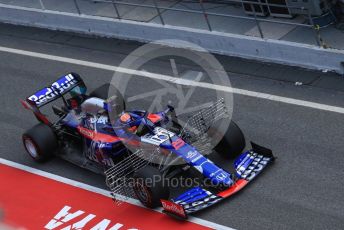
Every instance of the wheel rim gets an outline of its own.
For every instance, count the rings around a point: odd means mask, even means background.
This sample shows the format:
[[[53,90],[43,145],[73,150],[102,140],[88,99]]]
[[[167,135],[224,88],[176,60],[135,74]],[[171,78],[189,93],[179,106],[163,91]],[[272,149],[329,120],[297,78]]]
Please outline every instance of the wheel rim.
[[[147,204],[149,199],[149,195],[146,187],[143,183],[138,182],[135,184],[136,190],[135,188],[135,192],[138,198],[142,203]]]
[[[38,157],[38,153],[36,148],[33,142],[29,139],[25,139],[24,144],[25,142],[25,146],[28,152],[33,158],[37,158]]]

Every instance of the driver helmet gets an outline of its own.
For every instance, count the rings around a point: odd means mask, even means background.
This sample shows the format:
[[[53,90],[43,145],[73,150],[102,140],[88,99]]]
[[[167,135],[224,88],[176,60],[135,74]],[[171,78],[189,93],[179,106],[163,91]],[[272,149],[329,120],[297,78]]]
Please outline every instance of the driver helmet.
[[[102,99],[94,97],[93,97],[86,99],[81,105],[81,109],[82,111],[90,114],[95,115],[103,111],[104,111],[104,102],[106,102]]]
[[[131,120],[131,115],[128,113],[123,113],[120,117],[120,121],[123,123],[129,123]]]

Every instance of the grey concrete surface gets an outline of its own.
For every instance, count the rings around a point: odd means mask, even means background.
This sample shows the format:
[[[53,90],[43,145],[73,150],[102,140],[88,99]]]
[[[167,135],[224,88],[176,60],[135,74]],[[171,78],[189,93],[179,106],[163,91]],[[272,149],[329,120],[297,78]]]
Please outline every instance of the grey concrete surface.
[[[126,0],[120,1],[117,5],[118,15],[111,1],[102,0],[98,1],[88,0],[76,0],[77,7],[73,1],[65,0],[56,1],[52,0],[41,0],[45,9],[66,12],[77,13],[77,8],[78,7],[81,13],[87,15],[93,15],[114,18],[119,18],[143,22],[150,22],[160,24],[162,23],[156,9],[147,7],[123,5],[121,3],[141,4],[143,5],[154,6],[153,0]],[[274,23],[259,22],[262,30],[264,38],[291,41],[307,44],[318,45],[314,31],[311,29],[290,25],[285,25]],[[208,15],[208,19],[212,30],[221,32],[260,37],[257,24],[254,20]],[[161,9],[160,12],[165,24],[170,25],[202,29],[209,30],[204,15],[200,14],[170,10]],[[219,14],[239,16],[247,16],[242,8],[241,4],[212,2],[204,2],[203,6],[206,12]],[[320,30],[320,35],[323,41],[326,46],[338,49],[344,49],[344,32],[337,29],[334,24]],[[202,11],[202,7],[197,1],[165,0],[157,0],[157,5],[161,7],[168,7],[176,9]],[[0,0],[0,3],[37,8],[42,8],[38,0],[22,1],[16,0]],[[276,18],[268,16],[261,18],[271,20],[304,24],[308,23],[308,18],[304,16],[300,16],[293,18]]]
[[[238,229],[342,229],[344,225],[344,201],[343,197],[344,173],[343,137],[344,129],[343,115],[329,112],[244,96],[234,95],[234,111],[233,118],[243,130],[247,138],[272,149],[278,158],[276,162],[244,190],[234,197],[195,215],[201,218]],[[58,76],[70,71],[79,72],[91,90],[112,78],[112,72],[58,62],[0,52],[0,57],[1,119],[0,157],[93,185],[104,188],[103,178],[76,167],[59,159],[55,159],[44,164],[33,163],[21,144],[21,133],[35,124],[34,116],[23,109],[18,101],[36,90],[52,82]],[[268,65],[220,56],[216,56],[229,72],[231,83],[235,87],[344,107],[344,92],[336,89],[344,80],[336,75],[298,69],[281,68],[277,65]],[[3,46],[75,58],[107,64],[117,65],[140,44],[133,42],[77,36],[73,34],[1,25],[0,34],[0,44]],[[149,90],[158,83],[133,75],[132,82],[125,96],[131,96],[143,90]],[[145,64],[145,69],[159,73],[168,74],[172,72],[168,59],[162,58]],[[194,64],[175,59],[180,71],[198,70]],[[284,76],[293,75],[296,80],[309,81],[306,85],[296,87],[294,82],[284,80],[281,76],[274,78],[277,73]],[[201,102],[214,93],[210,89],[197,98]],[[324,89],[320,81],[329,77],[335,79],[335,83],[328,83]],[[150,102],[148,98],[140,107],[144,109]],[[108,205],[113,205],[110,199]]]
[[[81,16],[74,14],[46,11],[43,12],[38,10],[19,8],[14,8],[3,5],[0,8],[0,20],[14,24],[19,24],[81,33],[135,40],[146,42],[149,41],[164,40],[164,44],[174,47],[180,45],[174,40],[181,40],[190,42],[216,53],[269,62],[278,63],[294,66],[299,66],[312,69],[335,71],[344,74],[344,67],[342,63],[344,58],[344,51],[340,50],[324,49],[312,46],[295,43],[237,35],[226,33],[208,31],[188,28],[169,26],[161,26],[150,23],[143,23],[121,20],[112,20],[105,18],[85,16]]]

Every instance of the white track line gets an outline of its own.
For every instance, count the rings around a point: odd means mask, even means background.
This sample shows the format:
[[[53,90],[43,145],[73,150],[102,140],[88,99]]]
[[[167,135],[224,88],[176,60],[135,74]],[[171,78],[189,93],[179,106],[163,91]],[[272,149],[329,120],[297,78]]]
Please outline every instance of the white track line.
[[[63,177],[50,173],[18,163],[1,158],[0,159],[0,164],[6,165],[14,168],[19,169],[24,171],[60,182],[82,189],[112,198],[109,191],[102,189],[83,183]],[[224,230],[235,230],[229,227],[214,223],[209,221],[194,217],[188,217],[187,221],[200,225],[215,229]],[[145,208],[139,201],[131,198],[126,198],[122,200],[133,205]],[[155,209],[155,211],[162,213],[162,209]],[[110,205],[112,201],[109,198]]]
[[[167,75],[153,73],[145,71],[135,70],[114,66],[98,63],[81,60],[70,58],[58,56],[23,50],[5,47],[0,47],[0,51],[5,52],[27,56],[44,59],[68,63],[78,65],[100,69],[104,70],[115,71],[123,73],[130,74],[153,79],[166,81],[171,82],[177,84],[189,86],[194,86],[237,94],[247,96],[268,100],[272,101],[285,103],[300,106],[321,110],[326,111],[344,114],[344,108],[325,104],[318,103],[286,97],[252,91],[224,86],[212,84],[211,83],[199,82],[185,79],[177,78]]]

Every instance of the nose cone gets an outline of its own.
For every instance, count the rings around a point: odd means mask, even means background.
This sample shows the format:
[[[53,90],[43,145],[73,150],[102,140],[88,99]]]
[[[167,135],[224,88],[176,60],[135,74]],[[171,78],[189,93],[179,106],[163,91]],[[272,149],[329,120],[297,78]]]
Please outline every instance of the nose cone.
[[[183,146],[179,148],[177,149],[179,150],[174,149],[171,151],[173,151],[178,155],[182,156],[186,162],[187,162],[191,165],[206,177],[214,186],[219,185],[221,184],[226,186],[230,186],[233,184],[232,175],[221,168],[215,164],[209,159],[204,156],[193,147],[183,142]]]
[[[211,180],[214,185],[217,185],[222,184],[226,186],[231,186],[233,184],[232,175],[227,172],[221,169],[214,173],[210,175]]]

